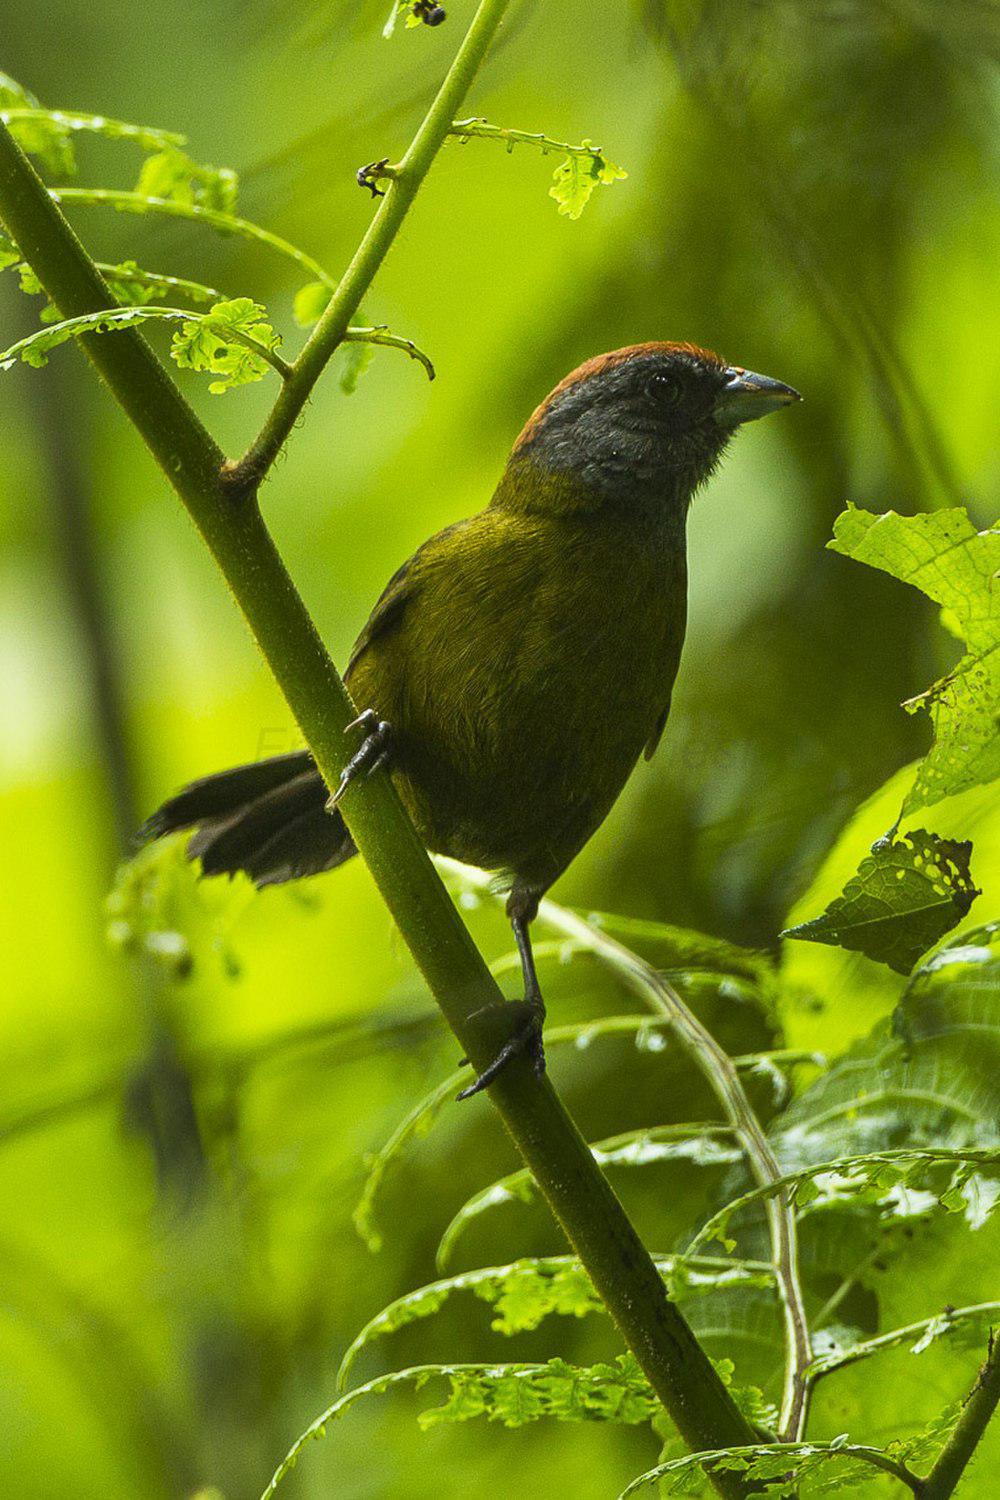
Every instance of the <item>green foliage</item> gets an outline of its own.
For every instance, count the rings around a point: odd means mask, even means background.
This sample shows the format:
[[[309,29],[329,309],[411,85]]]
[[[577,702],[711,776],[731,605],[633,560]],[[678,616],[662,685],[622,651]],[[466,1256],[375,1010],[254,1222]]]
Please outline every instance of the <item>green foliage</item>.
[[[568,155],[555,171],[549,194],[557,203],[559,213],[573,219],[579,218],[597,186],[610,184],[627,177],[627,173],[585,140],[581,145],[580,154]]]
[[[519,143],[535,146],[545,155],[555,151],[563,155],[563,159],[553,174],[553,183],[549,195],[557,201],[559,213],[574,219],[579,218],[597,186],[628,178],[628,173],[611,161],[600,148],[585,140],[577,146],[555,140],[544,134],[497,126],[482,118],[476,117],[454,122],[451,133],[463,143],[474,137],[502,142],[510,154]]]
[[[249,298],[244,297],[215,303],[208,315],[186,320],[171,342],[171,356],[180,367],[210,373],[217,377],[208,385],[212,394],[222,394],[229,390],[262,379],[270,362],[266,356],[276,351],[280,338],[266,320],[266,309]]]
[[[941,839],[925,830],[912,830],[897,839],[879,840],[845,888],[821,916],[786,930],[782,936],[837,945],[879,960],[903,975],[910,973],[919,958],[965,916],[978,893],[969,868],[972,843]]]
[[[425,24],[425,16],[434,9],[429,0],[392,0],[392,8],[382,30],[383,37],[389,39],[394,33],[398,20],[403,17],[406,28],[415,28]]]
[[[527,1258],[503,1267],[481,1267],[430,1284],[394,1301],[366,1324],[349,1347],[339,1370],[338,1383],[342,1389],[359,1354],[377,1339],[439,1312],[454,1293],[468,1290],[497,1310],[491,1326],[494,1331],[510,1336],[537,1328],[547,1317],[555,1315],[579,1318],[605,1310],[580,1262],[572,1256]],[[766,1263],[708,1256],[657,1256],[657,1264],[672,1297],[691,1297],[734,1288],[770,1287],[774,1280],[772,1268]]]
[[[268,323],[262,321],[266,311],[248,297],[217,302],[207,314],[149,305],[116,308],[55,323],[21,339],[0,354],[0,369],[9,369],[19,360],[38,368],[46,365],[52,350],[76,337],[119,331],[144,323],[160,321],[180,322],[181,328],[173,337],[170,353],[179,366],[217,375],[209,388],[215,395],[262,378],[269,366],[284,368],[276,349],[280,340]]]
[[[254,899],[252,889],[247,882],[235,882],[222,890],[200,880],[197,869],[186,859],[181,839],[162,845],[150,845],[120,867],[106,902],[107,938],[113,948],[128,952],[141,952],[163,967],[171,978],[188,979],[200,964],[209,971],[201,977],[231,981],[239,977],[243,969],[232,940],[232,932],[247,904]]]
[[[956,508],[907,517],[891,512],[878,516],[851,506],[838,520],[830,547],[915,586],[941,606],[946,624],[969,648],[952,672],[906,704],[911,711],[926,710],[933,721],[935,740],[902,807],[904,815],[973,786],[990,782],[1000,775],[1000,594],[1000,528],[977,532],[964,509]]]
[[[53,174],[64,177],[72,175],[76,166],[69,128],[41,110],[38,99],[9,75],[0,72],[0,117],[8,123],[15,137],[24,150],[37,156]]]
[[[624,1133],[591,1146],[592,1155],[602,1168],[643,1167],[659,1163],[678,1161],[713,1167],[741,1162],[743,1152],[733,1141],[733,1132],[727,1127],[711,1124],[687,1125],[655,1127]],[[458,1241],[468,1226],[481,1215],[501,1205],[512,1202],[531,1203],[538,1198],[538,1189],[529,1171],[522,1169],[495,1182],[474,1195],[460,1208],[442,1235],[436,1259],[441,1269],[448,1264]]]
[[[38,156],[49,169],[61,175],[73,174],[76,168],[71,141],[73,133],[95,134],[110,140],[128,140],[150,153],[179,152],[185,143],[185,137],[172,132],[101,116],[41,108],[36,106],[0,107],[0,117],[9,127],[13,136],[27,153]],[[210,173],[212,169],[195,168],[200,172]]]
[[[456,1071],[427,1093],[404,1118],[379,1151],[370,1157],[364,1186],[353,1216],[356,1230],[371,1250],[378,1251],[383,1243],[381,1234],[375,1226],[376,1210],[387,1172],[393,1168],[410,1143],[426,1136],[440,1117],[446,1105],[468,1082],[467,1072]],[[636,1015],[613,1015],[591,1021],[550,1028],[546,1031],[546,1048],[555,1048],[565,1045],[587,1048],[595,1041],[618,1036],[633,1036],[637,1050],[659,1052],[668,1044],[663,1032],[670,1024],[664,1017]],[[513,1187],[501,1182],[495,1185],[498,1204],[516,1197],[528,1202],[534,1194],[534,1186],[524,1173],[516,1173],[512,1177]],[[747,1068],[757,1070],[768,1057],[754,1054],[736,1061]],[[644,1153],[638,1148],[624,1143],[620,1149],[624,1161]],[[710,1154],[712,1147],[699,1144],[689,1149]],[[473,1213],[492,1205],[487,1201],[490,1189],[484,1194],[482,1203]],[[781,1077],[779,1064],[774,1063],[775,1072]],[[795,1054],[795,1060],[801,1060],[801,1054]]]
[[[374,347],[372,343],[359,341],[345,345],[345,355],[341,370],[340,387],[344,394],[352,394],[356,391],[358,383],[368,368],[374,356]]]
[[[891,1472],[900,1463],[890,1451],[850,1443],[845,1434],[833,1441],[774,1445],[763,1444],[688,1455],[662,1463],[635,1479],[619,1497],[623,1500],[658,1482],[660,1495],[703,1493],[702,1488],[690,1489],[691,1481],[704,1473],[737,1472],[748,1482],[766,1486],[766,1496],[775,1498],[850,1490],[857,1494],[862,1486],[869,1490],[875,1470]]]
[[[574,1367],[558,1357],[544,1363],[498,1364],[430,1364],[378,1377],[339,1398],[299,1436],[263,1493],[262,1500],[269,1500],[308,1442],[326,1436],[326,1426],[368,1395],[383,1394],[400,1384],[411,1383],[418,1391],[433,1379],[447,1379],[451,1390],[443,1405],[425,1410],[418,1419],[423,1428],[481,1418],[513,1428],[548,1417],[561,1421],[606,1421],[631,1425],[648,1421],[660,1408],[632,1355],[623,1355],[612,1364],[598,1364],[588,1368]]]

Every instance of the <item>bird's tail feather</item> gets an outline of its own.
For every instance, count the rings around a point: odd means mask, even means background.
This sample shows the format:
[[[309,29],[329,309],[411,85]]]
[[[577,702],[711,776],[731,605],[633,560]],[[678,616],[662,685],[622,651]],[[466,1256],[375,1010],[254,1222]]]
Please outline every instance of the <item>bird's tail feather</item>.
[[[177,831],[196,830],[187,847],[189,858],[200,858],[205,875],[244,871],[259,886],[276,884],[331,869],[349,860],[357,851],[340,813],[326,810],[328,792],[309,751],[300,751],[239,767],[192,782],[160,807],[139,831],[144,841]]]

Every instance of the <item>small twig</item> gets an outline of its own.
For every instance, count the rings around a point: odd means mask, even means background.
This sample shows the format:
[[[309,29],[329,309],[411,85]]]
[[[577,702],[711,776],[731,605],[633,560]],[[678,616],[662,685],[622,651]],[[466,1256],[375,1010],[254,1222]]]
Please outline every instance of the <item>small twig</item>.
[[[966,1400],[959,1422],[928,1475],[920,1481],[916,1493],[924,1500],[945,1500],[952,1495],[970,1462],[1000,1399],[1000,1349],[995,1332],[990,1331],[986,1359],[979,1371],[975,1384]]]
[[[225,234],[232,234],[261,243],[296,263],[313,277],[332,289],[337,283],[320,263],[290,242],[249,220],[201,205],[149,196],[132,191],[67,187],[48,188],[49,195],[55,203],[60,205],[78,202],[86,205],[107,206],[119,211],[184,219],[205,225]]]
[[[398,174],[398,167],[390,165],[388,157],[384,157],[359,168],[356,175],[358,185],[369,190],[373,198],[384,198],[385,192],[377,185],[382,181],[392,181]]]
[[[892,1329],[883,1334],[831,1353],[816,1360],[807,1374],[810,1381],[815,1382],[827,1375],[880,1352],[898,1347],[913,1340],[920,1341],[937,1324],[941,1324],[941,1337],[953,1327],[972,1319],[993,1316],[1000,1318],[1000,1301],[991,1301],[947,1310],[938,1315]]]
[[[508,152],[513,151],[515,145],[524,144],[536,147],[546,156],[553,151],[572,157],[586,157],[603,162],[604,158],[603,149],[589,142],[577,144],[558,141],[540,132],[527,132],[513,128],[496,126],[480,116],[454,121],[447,134],[457,137],[463,143],[473,137],[500,141],[506,144]]]
[[[360,327],[349,327],[343,336],[343,342],[363,342],[400,349],[422,365],[431,381],[435,380],[435,369],[429,357],[411,340],[399,335],[392,334],[384,324],[368,328]]]

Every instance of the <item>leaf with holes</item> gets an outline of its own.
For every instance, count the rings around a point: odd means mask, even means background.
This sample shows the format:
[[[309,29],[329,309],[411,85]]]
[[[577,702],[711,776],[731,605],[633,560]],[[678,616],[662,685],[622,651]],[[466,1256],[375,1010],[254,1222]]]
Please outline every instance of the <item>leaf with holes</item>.
[[[829,944],[861,952],[903,974],[909,974],[920,957],[965,916],[978,893],[970,873],[971,843],[943,839],[924,830],[914,830],[895,840],[881,840],[861,863],[858,871],[820,917],[786,930],[782,936]]]

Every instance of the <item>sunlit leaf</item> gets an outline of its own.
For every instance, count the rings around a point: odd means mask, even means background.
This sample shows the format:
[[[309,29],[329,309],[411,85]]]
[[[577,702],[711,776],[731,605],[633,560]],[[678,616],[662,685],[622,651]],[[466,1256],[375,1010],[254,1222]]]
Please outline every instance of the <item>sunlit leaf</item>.
[[[1000,527],[977,533],[964,509],[954,508],[911,516],[877,515],[852,507],[838,518],[830,547],[917,587],[943,608],[950,631],[964,639],[968,652],[951,672],[905,706],[912,710],[925,709],[933,721],[935,739],[903,804],[903,815],[1000,775]]]
[[[970,872],[971,843],[945,839],[924,830],[913,830],[895,839],[885,839],[876,844],[847,885],[821,916],[785,931],[782,936],[836,945],[862,953],[908,975],[923,953],[935,945],[967,912],[978,893]]]
[[[258,380],[268,372],[268,362],[264,355],[235,339],[243,338],[273,353],[281,340],[266,320],[266,310],[259,304],[245,297],[215,303],[207,317],[185,322],[172,339],[170,355],[180,367],[211,373],[218,377],[210,383],[209,390],[216,395]]]
[[[559,213],[575,220],[579,218],[596,188],[626,178],[628,173],[608,159],[596,148],[590,147],[589,141],[583,141],[580,152],[568,155],[555,170],[549,194],[557,203]]]

